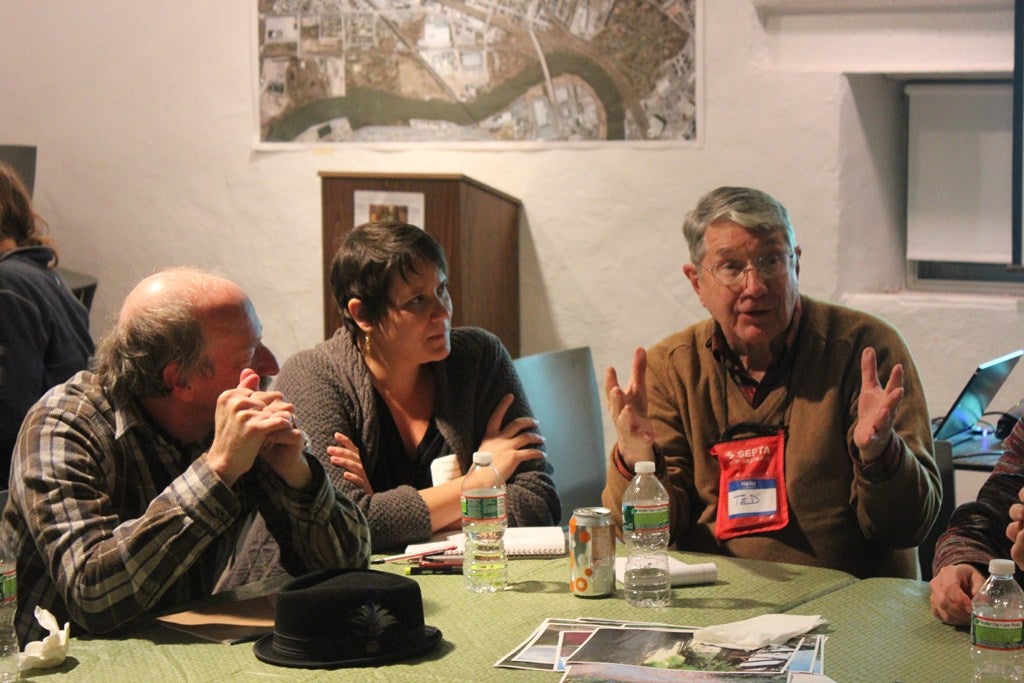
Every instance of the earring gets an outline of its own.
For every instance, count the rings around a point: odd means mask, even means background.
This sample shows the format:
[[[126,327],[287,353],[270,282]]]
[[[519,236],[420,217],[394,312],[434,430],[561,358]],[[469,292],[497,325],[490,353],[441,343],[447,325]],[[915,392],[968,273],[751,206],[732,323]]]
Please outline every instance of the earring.
[[[366,333],[364,337],[363,344],[363,353],[364,357],[369,357],[371,354],[371,338],[370,333]]]

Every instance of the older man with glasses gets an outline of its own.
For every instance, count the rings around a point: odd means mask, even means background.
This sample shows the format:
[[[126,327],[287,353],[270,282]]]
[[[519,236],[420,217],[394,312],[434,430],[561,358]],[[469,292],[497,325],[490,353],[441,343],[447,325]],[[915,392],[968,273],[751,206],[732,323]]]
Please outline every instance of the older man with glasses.
[[[606,372],[606,398],[617,433],[603,494],[604,503],[617,512],[637,461],[652,461],[670,496],[672,543],[680,549],[835,568],[859,576],[920,576],[916,551],[938,514],[941,492],[925,398],[910,352],[897,330],[877,317],[798,294],[800,251],[786,209],[769,195],[751,188],[721,187],[703,196],[683,224],[691,261],[682,269],[711,318],[671,335],[648,350],[636,349],[630,381],[622,388],[613,367]]]

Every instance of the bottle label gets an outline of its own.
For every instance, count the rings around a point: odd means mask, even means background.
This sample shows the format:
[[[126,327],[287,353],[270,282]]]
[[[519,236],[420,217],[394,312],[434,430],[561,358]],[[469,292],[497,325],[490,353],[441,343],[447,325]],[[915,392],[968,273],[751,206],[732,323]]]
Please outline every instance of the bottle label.
[[[502,521],[506,518],[505,499],[505,493],[496,495],[478,496],[462,494],[461,499],[461,511],[465,522],[487,522]]]
[[[0,574],[0,603],[5,606],[16,603],[17,595],[17,585],[16,568],[12,566],[8,569]]]
[[[1024,650],[1024,622],[1020,619],[996,619],[974,615],[972,619],[972,644],[978,648],[997,650]]]
[[[627,532],[641,531],[660,532],[667,532],[669,525],[668,503],[646,504],[636,504],[624,503],[622,506],[623,530]]]

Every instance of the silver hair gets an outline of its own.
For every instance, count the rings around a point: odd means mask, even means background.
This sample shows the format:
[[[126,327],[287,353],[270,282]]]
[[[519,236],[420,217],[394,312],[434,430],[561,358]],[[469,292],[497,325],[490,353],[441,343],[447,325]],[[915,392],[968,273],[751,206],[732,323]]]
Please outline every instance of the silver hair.
[[[683,225],[683,233],[688,245],[691,262],[696,265],[700,265],[706,253],[705,235],[708,226],[721,222],[732,222],[750,231],[764,235],[781,233],[792,250],[796,244],[795,235],[787,211],[783,205],[768,194],[756,189],[741,187],[720,187],[702,196],[694,209],[686,215]]]

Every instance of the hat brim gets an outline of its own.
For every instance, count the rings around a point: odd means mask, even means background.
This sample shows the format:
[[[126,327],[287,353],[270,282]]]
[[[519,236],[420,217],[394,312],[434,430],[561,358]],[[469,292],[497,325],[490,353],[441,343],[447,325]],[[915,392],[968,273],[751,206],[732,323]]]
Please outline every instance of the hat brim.
[[[440,642],[442,634],[440,630],[432,626],[424,625],[424,637],[414,645],[395,653],[390,653],[373,657],[344,659],[340,660],[320,661],[305,659],[298,659],[282,656],[273,650],[273,633],[264,636],[255,642],[253,650],[257,658],[262,661],[273,665],[296,668],[329,669],[366,666],[393,662],[411,658],[427,652],[432,649]]]

